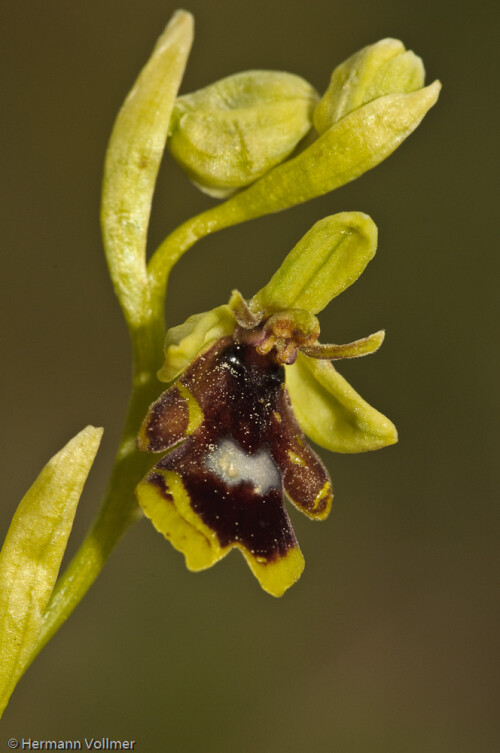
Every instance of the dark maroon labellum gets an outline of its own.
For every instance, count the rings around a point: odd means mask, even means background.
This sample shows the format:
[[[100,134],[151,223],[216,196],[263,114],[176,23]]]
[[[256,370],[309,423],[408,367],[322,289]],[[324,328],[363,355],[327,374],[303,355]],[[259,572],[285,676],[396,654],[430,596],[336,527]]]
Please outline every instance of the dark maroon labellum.
[[[162,450],[173,448],[157,465],[145,480],[158,488],[167,500],[176,503],[161,471],[173,471],[179,475],[190,500],[191,508],[205,525],[214,531],[222,548],[237,543],[260,561],[270,562],[285,555],[289,549],[298,546],[283,500],[284,491],[298,507],[312,517],[326,517],[331,500],[331,492],[327,472],[319,459],[307,444],[293,414],[285,387],[285,373],[272,354],[260,355],[252,345],[235,343],[230,336],[219,340],[189,366],[179,381],[152,406],[141,431],[143,449]],[[202,415],[199,425],[189,434],[189,424],[193,414],[193,404]]]

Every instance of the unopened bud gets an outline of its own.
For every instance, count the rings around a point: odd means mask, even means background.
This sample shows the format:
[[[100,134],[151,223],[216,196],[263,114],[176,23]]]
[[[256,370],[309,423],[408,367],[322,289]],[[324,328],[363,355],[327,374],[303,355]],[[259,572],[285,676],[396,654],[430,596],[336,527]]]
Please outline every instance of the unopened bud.
[[[302,78],[285,72],[263,71],[249,71],[230,76],[200,90],[177,99],[172,116],[168,145],[173,156],[201,190],[217,198],[222,198],[251,183],[288,157],[312,126],[312,113],[319,97],[312,86]]]
[[[425,72],[422,60],[411,51],[407,51],[401,41],[388,38],[362,49],[334,69],[329,86],[314,112],[314,127],[321,134],[343,117],[359,107],[385,95],[396,93],[408,93],[424,87]]]

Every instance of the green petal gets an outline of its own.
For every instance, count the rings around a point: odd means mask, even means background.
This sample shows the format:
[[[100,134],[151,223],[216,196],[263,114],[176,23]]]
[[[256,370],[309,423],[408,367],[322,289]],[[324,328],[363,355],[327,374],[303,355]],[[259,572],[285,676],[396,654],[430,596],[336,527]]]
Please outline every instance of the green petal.
[[[41,628],[43,614],[52,592],[71,529],[77,505],[86,479],[100,443],[103,430],[89,426],[75,437],[49,461],[20,503],[14,516],[0,554],[0,715],[3,710],[37,642]]]
[[[385,331],[381,330],[364,338],[345,344],[327,344],[315,343],[311,345],[301,347],[302,353],[313,358],[329,360],[338,360],[350,358],[355,358],[370,354],[379,349],[383,342],[385,337]]]
[[[364,401],[329,362],[316,360],[299,353],[296,363],[286,367],[286,386],[290,396],[294,412],[301,428],[315,443],[329,450],[344,453],[353,453],[374,450],[395,443],[397,439],[397,431],[392,422]]]
[[[303,309],[315,314],[322,310],[327,304],[355,281],[375,254],[377,243],[377,228],[369,216],[358,212],[344,212],[324,218],[316,223],[303,237],[288,255],[268,284],[255,295],[250,304],[253,310],[261,309],[268,313],[292,308]]]
[[[197,400],[179,379],[172,387],[164,392],[150,407],[147,414],[142,423],[137,440],[137,446],[141,451],[158,452],[163,452],[169,449],[196,431],[203,419],[203,412]]]
[[[113,284],[129,324],[138,324],[147,307],[146,242],[153,193],[157,174],[164,150],[173,105],[182,78],[193,37],[193,20],[191,14],[180,10],[173,17],[158,41],[151,56],[126,99],[117,117],[110,140],[106,157],[103,187],[101,220],[105,250]]]
[[[175,379],[194,359],[202,350],[214,341],[233,333],[236,321],[228,305],[222,305],[210,311],[191,316],[181,325],[171,328],[167,332],[165,342],[165,360],[164,364],[157,374],[160,381],[169,382]]]
[[[379,97],[396,92],[410,92],[423,87],[425,75],[422,60],[411,51],[406,51],[402,41],[388,38],[366,47],[359,51],[335,68],[332,74],[329,86],[314,112],[314,124],[317,131],[321,134],[336,122],[353,110]]]

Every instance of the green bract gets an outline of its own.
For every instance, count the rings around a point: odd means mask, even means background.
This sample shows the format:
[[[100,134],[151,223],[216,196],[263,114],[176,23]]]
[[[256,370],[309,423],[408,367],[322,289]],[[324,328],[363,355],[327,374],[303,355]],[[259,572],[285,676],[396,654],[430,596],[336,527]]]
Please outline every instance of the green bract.
[[[175,14],[158,41],[151,56],[124,102],[116,120],[106,154],[102,196],[101,219],[104,247],[112,281],[129,326],[138,327],[148,308],[148,285],[146,269],[146,240],[154,188],[159,167],[163,154],[172,110],[193,39],[193,18],[188,12],[180,11]]]
[[[312,124],[312,111],[318,99],[317,92],[303,79],[290,73],[270,71],[249,71],[230,76],[200,90],[177,99],[170,124],[168,146],[173,156],[199,187],[208,194],[220,198],[229,195],[239,188],[248,185],[286,158],[310,129]]]
[[[395,93],[408,93],[423,87],[425,76],[422,60],[411,51],[406,51],[402,41],[388,38],[366,47],[356,53],[333,70],[329,86],[314,112],[313,120],[316,130],[321,134],[336,122],[349,113],[376,98]]]
[[[37,642],[41,630],[43,616],[53,589],[72,526],[76,509],[83,487],[99,446],[103,430],[89,426],[75,437],[49,461],[20,503],[9,528],[0,556],[0,715],[3,710]]]

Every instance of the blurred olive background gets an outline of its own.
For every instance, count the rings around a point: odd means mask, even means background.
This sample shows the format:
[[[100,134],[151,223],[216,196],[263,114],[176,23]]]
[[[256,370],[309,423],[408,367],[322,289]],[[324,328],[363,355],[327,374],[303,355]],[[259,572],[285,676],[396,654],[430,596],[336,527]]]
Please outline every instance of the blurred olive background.
[[[200,242],[179,264],[172,275],[167,313],[170,325],[226,301],[233,286],[249,296],[265,283],[290,248],[317,219],[341,210],[363,210],[379,224],[379,251],[361,279],[322,314],[323,339],[344,342],[386,327],[387,341],[376,355],[339,366],[363,397],[394,420],[400,430],[400,444],[376,453],[348,456],[323,454],[333,478],[336,497],[332,516],[322,525],[290,512],[308,564],[301,580],[279,601],[263,593],[237,552],[198,576],[186,571],[182,559],[145,520],[128,534],[75,614],[39,658],[15,692],[1,725],[0,746],[11,736],[38,739],[82,739],[90,736],[137,740],[135,750],[190,753],[334,751],[340,753],[489,753],[500,749],[498,709],[498,377],[496,304],[498,269],[493,131],[499,115],[494,56],[495,3],[393,0],[330,2],[323,0],[190,0],[197,33],[182,90],[191,91],[226,75],[250,68],[281,69],[302,75],[323,92],[333,67],[359,48],[387,36],[399,37],[425,61],[429,82],[439,76],[444,86],[440,101],[417,130],[386,162],[350,185],[306,205],[232,229]],[[98,508],[118,438],[129,389],[130,365],[127,335],[107,274],[100,242],[98,214],[103,155],[116,111],[176,5],[164,0],[4,0],[0,7],[2,297],[2,533],[20,499],[47,459],[88,422],[105,427],[104,439],[80,505],[69,549],[73,552]],[[151,251],[180,221],[210,205],[167,157],[159,179],[150,234]]]

